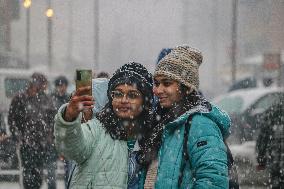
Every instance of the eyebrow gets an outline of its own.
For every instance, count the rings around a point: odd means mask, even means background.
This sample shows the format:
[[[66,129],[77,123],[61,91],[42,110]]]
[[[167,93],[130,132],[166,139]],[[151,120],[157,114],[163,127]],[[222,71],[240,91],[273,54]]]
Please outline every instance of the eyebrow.
[[[156,82],[161,82],[159,83],[164,82],[173,82],[174,80],[166,78],[161,79],[160,81],[158,81],[155,79]]]
[[[130,90],[126,93],[133,92],[135,92],[142,93],[138,90],[132,89],[134,90]],[[124,93],[125,92],[120,89],[116,89],[112,91],[119,91]]]

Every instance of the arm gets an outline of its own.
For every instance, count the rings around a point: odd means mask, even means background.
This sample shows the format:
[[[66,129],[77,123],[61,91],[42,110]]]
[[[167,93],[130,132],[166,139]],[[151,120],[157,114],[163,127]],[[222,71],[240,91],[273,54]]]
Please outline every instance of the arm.
[[[55,127],[54,131],[56,148],[57,148],[58,152],[63,154],[66,157],[75,161],[80,164],[90,157],[90,156],[92,152],[92,147],[95,142],[95,139],[91,130],[88,125],[84,124],[81,124],[81,119],[82,115],[80,114],[74,121],[70,122],[64,120],[63,115],[64,112],[68,104],[64,104],[59,110],[55,117]]]
[[[12,136],[14,138],[18,141],[20,141],[21,135],[21,133],[23,129],[23,123],[24,119],[23,115],[24,115],[23,109],[24,109],[21,98],[23,98],[23,96],[15,96],[12,100],[9,110],[8,117],[8,125],[9,125]]]
[[[81,124],[82,111],[85,109],[89,109],[93,108],[93,98],[90,96],[83,95],[86,91],[90,89],[90,87],[83,87],[78,89],[77,89],[75,93],[72,97],[67,105],[63,105],[59,110],[55,117],[55,141],[57,149],[59,152],[63,153],[63,155],[80,163],[84,162],[90,155],[91,153],[93,139],[91,129],[88,124]]]
[[[266,154],[269,142],[270,142],[270,140],[269,138],[272,133],[271,128],[271,121],[267,120],[267,118],[263,118],[261,123],[267,123],[267,125],[261,124],[260,127],[261,128],[260,131],[259,135],[257,139],[256,146],[257,157],[257,161],[260,167],[261,166],[265,166],[266,164],[267,159]]]
[[[190,160],[195,179],[196,179],[193,185],[195,189],[204,188],[219,189],[223,188],[226,189],[229,187],[228,176],[227,158],[226,147],[223,141],[223,137],[219,128],[214,122],[207,118],[198,115],[193,118],[190,132],[189,136],[189,140]]]

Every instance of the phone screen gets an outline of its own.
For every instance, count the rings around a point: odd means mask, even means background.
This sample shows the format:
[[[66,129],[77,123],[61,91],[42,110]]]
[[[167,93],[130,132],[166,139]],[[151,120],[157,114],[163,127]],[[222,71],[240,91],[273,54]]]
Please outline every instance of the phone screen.
[[[81,87],[89,86],[91,87],[89,91],[85,94],[83,95],[90,95],[91,97],[92,93],[92,70],[76,70],[76,89],[80,88]]]

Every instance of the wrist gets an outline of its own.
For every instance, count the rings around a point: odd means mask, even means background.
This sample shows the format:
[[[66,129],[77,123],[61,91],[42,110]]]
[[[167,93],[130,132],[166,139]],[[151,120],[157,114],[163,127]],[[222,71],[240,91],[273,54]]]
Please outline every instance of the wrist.
[[[77,117],[71,117],[70,114],[67,113],[67,110],[68,106],[65,108],[64,109],[62,113],[62,117],[65,121],[69,122],[73,122],[76,118]]]

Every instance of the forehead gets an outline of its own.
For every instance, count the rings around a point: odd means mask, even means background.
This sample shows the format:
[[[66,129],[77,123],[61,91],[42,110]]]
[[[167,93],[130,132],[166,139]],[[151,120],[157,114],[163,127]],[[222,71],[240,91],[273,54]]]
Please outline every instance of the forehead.
[[[164,75],[154,75],[154,79],[159,80],[164,79],[168,79],[168,77]]]
[[[172,79],[167,76],[163,75],[156,75],[158,76],[154,76],[154,80],[160,82],[166,81],[177,82],[177,81]]]
[[[137,89],[137,85],[133,84],[120,84],[116,86],[115,89],[115,90],[128,91],[140,91]]]

